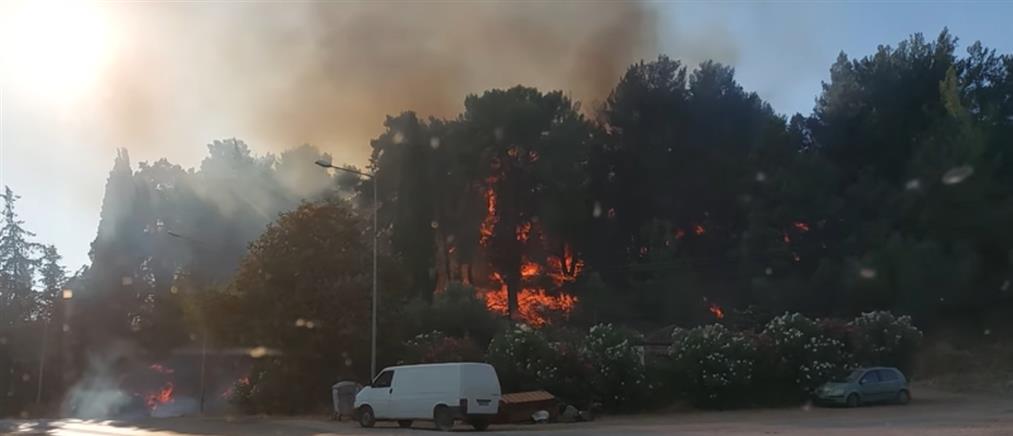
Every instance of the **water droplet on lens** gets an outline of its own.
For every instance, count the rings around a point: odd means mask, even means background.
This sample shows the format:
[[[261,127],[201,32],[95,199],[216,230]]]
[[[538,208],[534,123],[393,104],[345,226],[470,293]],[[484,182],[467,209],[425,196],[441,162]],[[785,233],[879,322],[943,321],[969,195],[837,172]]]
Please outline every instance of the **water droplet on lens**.
[[[952,185],[960,183],[969,177],[974,174],[974,169],[969,165],[964,165],[955,167],[947,171],[942,177],[942,182],[947,185]]]
[[[859,273],[862,278],[868,279],[872,279],[876,277],[877,276],[877,272],[874,268],[862,267],[864,268],[860,268]]]

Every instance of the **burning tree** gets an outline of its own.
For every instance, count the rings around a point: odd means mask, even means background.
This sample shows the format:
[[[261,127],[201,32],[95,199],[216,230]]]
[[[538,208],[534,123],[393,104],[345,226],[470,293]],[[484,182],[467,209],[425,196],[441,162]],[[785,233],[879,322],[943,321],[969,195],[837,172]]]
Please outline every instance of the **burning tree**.
[[[387,131],[373,142],[372,164],[379,173],[382,227],[390,230],[392,250],[406,260],[414,289],[427,298],[456,281],[475,286],[491,310],[537,325],[546,320],[536,313],[544,310],[569,312],[577,299],[560,293],[561,288],[580,273],[579,247],[574,246],[591,214],[586,196],[586,158],[589,141],[595,138],[591,124],[578,113],[578,107],[560,92],[542,93],[532,88],[517,87],[507,90],[495,90],[465,99],[465,112],[454,121],[420,120],[410,112],[386,120]]]
[[[581,221],[567,214],[587,209],[566,196],[582,183],[580,167],[591,134],[589,126],[577,110],[577,106],[559,92],[542,93],[530,88],[516,87],[508,90],[496,90],[466,99],[464,119],[483,154],[483,167],[488,171],[480,186],[485,198],[486,213],[480,227],[479,244],[485,252],[490,269],[486,301],[489,308],[533,324],[541,324],[547,320],[537,312],[546,309],[569,313],[577,299],[560,291],[561,286],[576,277],[582,264],[562,234],[553,234],[548,230],[560,230]],[[548,292],[550,287],[559,295]]]

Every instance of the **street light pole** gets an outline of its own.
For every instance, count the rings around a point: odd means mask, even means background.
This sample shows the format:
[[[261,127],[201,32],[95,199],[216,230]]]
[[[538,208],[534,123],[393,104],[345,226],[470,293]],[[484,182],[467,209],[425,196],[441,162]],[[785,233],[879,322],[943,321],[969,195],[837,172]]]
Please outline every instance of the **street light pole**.
[[[371,339],[371,355],[370,378],[376,375],[377,324],[378,292],[377,259],[378,253],[378,211],[379,207],[378,200],[378,181],[374,174],[372,178],[373,190],[373,223],[374,233],[373,237],[372,274],[372,316]]]
[[[208,333],[207,322],[202,315],[202,344],[201,351],[200,374],[200,388],[199,413],[203,416],[205,409],[206,379],[206,367],[207,347]],[[190,238],[170,230],[166,233],[172,237],[183,240],[191,244],[195,247],[200,248],[201,242]]]
[[[379,208],[378,197],[378,182],[377,175],[375,171],[371,174],[366,173],[352,169],[335,166],[327,161],[319,160],[314,163],[321,167],[334,169],[357,175],[372,181],[373,209],[373,228],[374,232],[373,236],[372,271],[372,302],[371,325],[371,346],[370,369],[370,378],[376,375],[377,324],[378,292],[377,260],[378,256],[378,212]]]

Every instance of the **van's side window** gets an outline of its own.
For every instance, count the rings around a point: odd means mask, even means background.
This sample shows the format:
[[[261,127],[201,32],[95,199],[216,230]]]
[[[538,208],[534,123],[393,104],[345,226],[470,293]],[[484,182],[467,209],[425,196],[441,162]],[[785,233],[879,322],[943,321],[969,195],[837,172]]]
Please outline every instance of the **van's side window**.
[[[390,387],[393,378],[394,372],[393,370],[389,370],[383,372],[376,377],[373,382],[371,386],[377,388]]]

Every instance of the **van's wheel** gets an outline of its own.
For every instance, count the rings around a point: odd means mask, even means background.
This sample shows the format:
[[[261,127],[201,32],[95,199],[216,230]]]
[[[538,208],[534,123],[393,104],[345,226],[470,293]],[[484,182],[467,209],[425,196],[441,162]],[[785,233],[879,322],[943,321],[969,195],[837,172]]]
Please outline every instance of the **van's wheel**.
[[[376,422],[374,411],[369,405],[360,407],[359,412],[359,422],[362,427],[366,428],[370,428],[374,426]]]
[[[397,422],[400,428],[410,428],[413,422],[412,420],[398,420]]]
[[[905,405],[909,403],[911,398],[910,393],[906,390],[902,390],[898,392],[896,399],[897,404]]]
[[[473,418],[469,420],[469,424],[477,431],[482,431],[486,430],[489,426],[489,420],[485,418]]]
[[[445,431],[451,431],[454,425],[455,418],[448,406],[440,405],[434,409],[434,423],[438,430]]]
[[[848,396],[846,402],[848,407],[853,407],[851,408],[858,407],[860,404],[860,400],[857,394],[853,393],[849,395]]]

